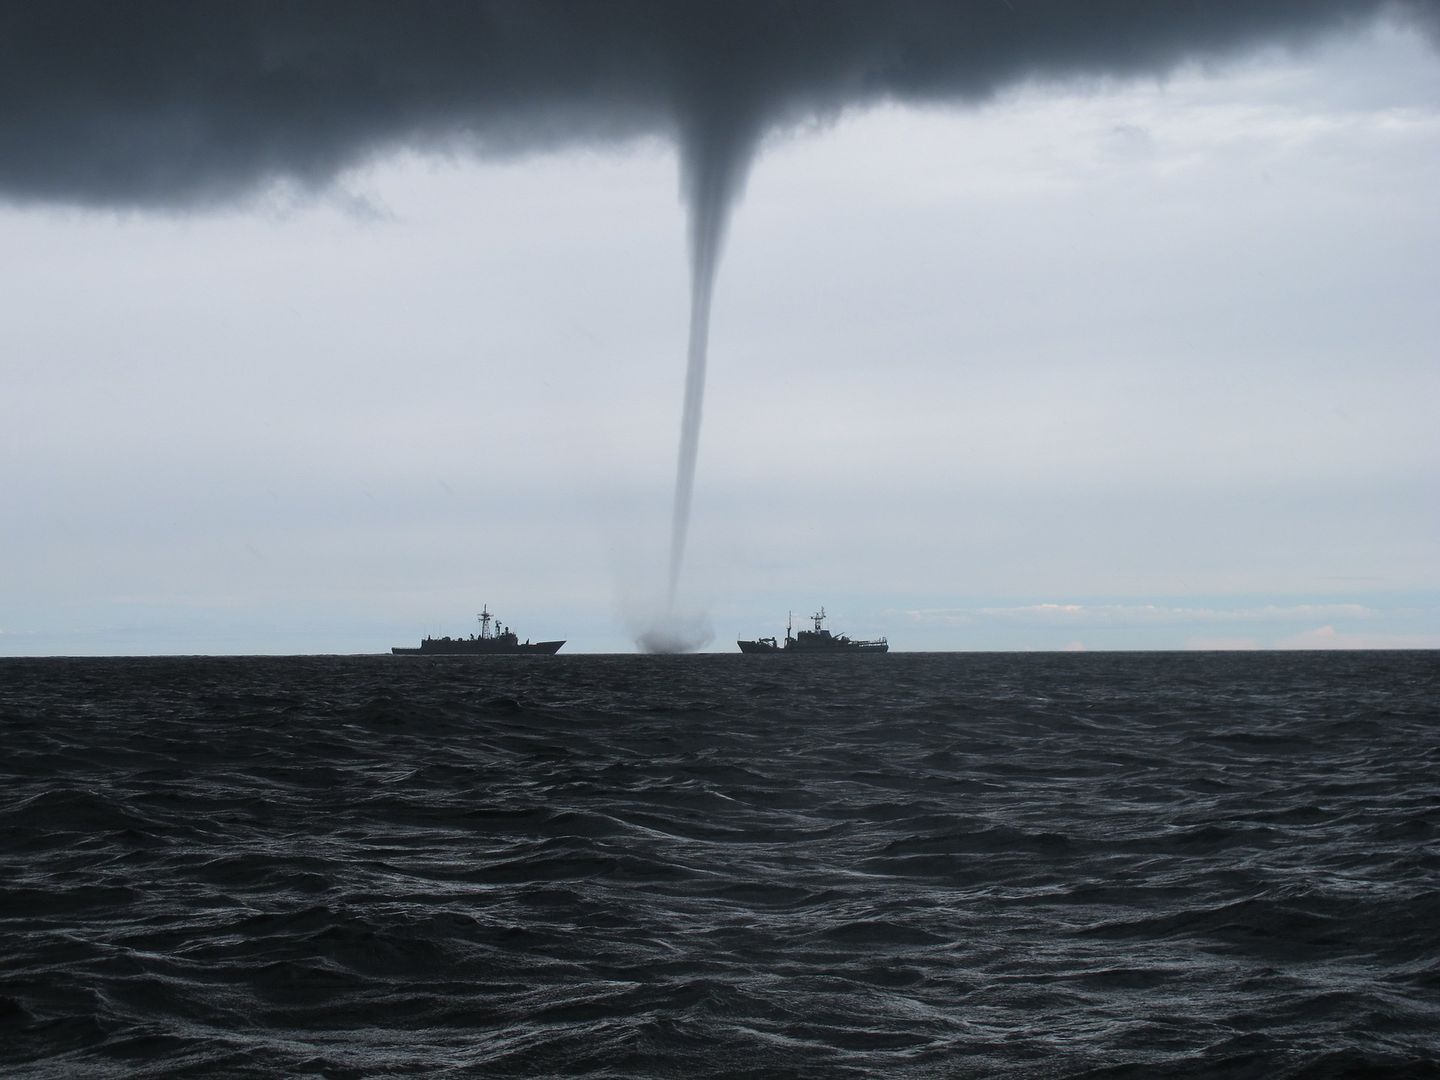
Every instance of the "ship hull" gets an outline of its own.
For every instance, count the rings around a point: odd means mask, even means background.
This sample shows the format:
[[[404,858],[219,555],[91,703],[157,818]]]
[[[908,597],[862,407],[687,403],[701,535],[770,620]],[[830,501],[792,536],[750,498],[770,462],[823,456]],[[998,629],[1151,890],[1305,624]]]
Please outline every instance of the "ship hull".
[[[455,640],[427,639],[417,647],[392,647],[392,655],[458,656],[533,655],[555,655],[565,643],[565,640],[543,642],[510,644],[483,639]]]
[[[738,640],[737,645],[742,653],[751,655],[774,654],[821,656],[851,655],[859,653],[872,654],[888,654],[888,642],[858,642],[836,643],[823,646],[798,645],[793,642],[784,646],[775,645],[765,641],[756,641]]]
[[[736,642],[742,653],[751,654],[765,654],[778,653],[784,650],[772,642],[756,640],[740,640]]]

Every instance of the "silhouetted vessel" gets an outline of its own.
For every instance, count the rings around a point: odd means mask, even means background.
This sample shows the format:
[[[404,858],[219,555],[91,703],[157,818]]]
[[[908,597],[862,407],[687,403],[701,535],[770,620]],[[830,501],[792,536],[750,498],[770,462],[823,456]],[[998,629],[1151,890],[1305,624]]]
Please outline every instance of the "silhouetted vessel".
[[[565,640],[538,642],[520,642],[516,634],[496,620],[495,631],[491,631],[490,625],[493,618],[486,605],[477,617],[480,622],[480,633],[466,638],[443,637],[439,638],[425,637],[418,647],[392,647],[392,653],[398,655],[554,655],[565,644]]]
[[[816,654],[888,653],[888,641],[885,637],[875,640],[853,640],[844,635],[835,636],[821,626],[826,614],[823,607],[811,617],[814,624],[814,630],[803,630],[793,634],[793,616],[787,623],[787,630],[783,645],[773,637],[736,641],[742,653],[751,654],[803,653]]]

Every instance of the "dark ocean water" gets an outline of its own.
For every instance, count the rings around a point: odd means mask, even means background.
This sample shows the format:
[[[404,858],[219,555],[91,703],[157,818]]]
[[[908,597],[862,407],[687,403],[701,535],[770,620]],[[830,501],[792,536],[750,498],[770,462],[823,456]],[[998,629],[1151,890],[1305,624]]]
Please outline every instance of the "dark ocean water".
[[[1440,653],[1275,654],[921,654],[835,659],[603,656],[484,660],[373,657],[0,660],[0,1073],[9,1077],[257,1076],[966,1077],[1440,1077]]]

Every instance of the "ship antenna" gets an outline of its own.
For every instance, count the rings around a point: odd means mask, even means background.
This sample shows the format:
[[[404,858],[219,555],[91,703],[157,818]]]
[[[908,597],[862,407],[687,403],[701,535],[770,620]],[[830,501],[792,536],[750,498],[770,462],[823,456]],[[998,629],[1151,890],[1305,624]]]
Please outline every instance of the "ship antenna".
[[[477,616],[481,623],[481,638],[489,638],[489,624],[492,618],[491,614],[488,611],[488,603],[482,606],[482,612]]]
[[[826,615],[823,604],[818,613],[813,614],[812,618],[814,622],[815,629],[818,633],[821,629],[821,624]]]

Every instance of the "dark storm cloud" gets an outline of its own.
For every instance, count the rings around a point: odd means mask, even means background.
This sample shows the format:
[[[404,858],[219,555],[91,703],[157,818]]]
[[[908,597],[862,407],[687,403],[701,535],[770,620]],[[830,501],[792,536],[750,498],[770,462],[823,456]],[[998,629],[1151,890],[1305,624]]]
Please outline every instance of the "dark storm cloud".
[[[689,200],[694,207],[734,189],[757,138],[770,126],[876,101],[975,100],[1022,79],[1160,73],[1180,62],[1355,26],[1385,10],[1434,21],[1437,0],[888,0],[653,0],[488,0],[409,2],[224,3],[47,0],[0,7],[0,197],[101,205],[180,206],[237,196],[275,179],[317,187],[370,154],[401,146],[462,147],[493,154],[539,149],[577,139],[604,141],[647,134],[674,135],[682,147]]]

